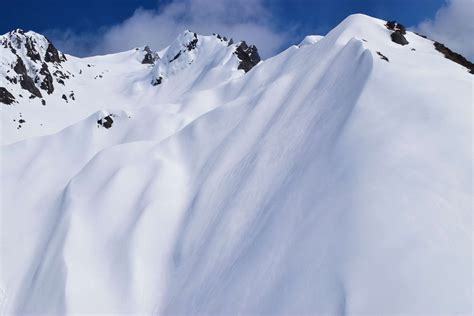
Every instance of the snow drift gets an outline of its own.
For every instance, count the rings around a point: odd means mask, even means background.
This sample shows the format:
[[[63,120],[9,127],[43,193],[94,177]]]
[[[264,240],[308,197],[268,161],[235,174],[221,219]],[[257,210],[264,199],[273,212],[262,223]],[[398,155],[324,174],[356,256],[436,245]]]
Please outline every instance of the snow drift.
[[[1,218],[1,311],[5,314],[74,314],[78,313],[191,314],[471,314],[472,293],[472,74],[435,50],[432,41],[406,31],[407,46],[394,43],[384,21],[361,15],[350,16],[324,37],[312,37],[274,57],[254,65],[247,73],[238,67],[242,61],[236,52],[242,43],[185,32],[169,47],[157,52],[152,64],[142,62],[147,51],[141,48],[118,54],[81,59],[66,55],[61,65],[72,74],[64,86],[74,91],[75,100],[61,98],[61,92],[49,94],[44,107],[38,98],[20,99],[20,86],[4,83],[18,103],[2,105]],[[27,121],[17,130],[19,115]],[[244,50],[252,61],[253,50]]]

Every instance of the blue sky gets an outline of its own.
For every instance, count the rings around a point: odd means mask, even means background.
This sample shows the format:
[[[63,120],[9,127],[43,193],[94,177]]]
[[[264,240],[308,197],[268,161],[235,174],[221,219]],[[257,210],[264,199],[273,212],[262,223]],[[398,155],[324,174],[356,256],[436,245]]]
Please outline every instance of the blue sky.
[[[417,26],[424,22],[431,21],[433,25],[425,24],[425,31],[429,34],[430,28],[435,30],[436,16],[442,6],[449,7],[452,2],[460,2],[465,7],[470,5],[473,0],[272,0],[99,0],[18,0],[5,2],[2,7],[2,17],[0,21],[0,33],[5,33],[16,27],[44,33],[66,52],[80,56],[113,52],[147,44],[156,49],[161,48],[187,27],[201,33],[209,33],[216,32],[253,42],[263,51],[263,55],[269,56],[290,45],[297,43],[307,34],[325,34],[351,13],[363,13],[384,19],[395,19],[409,26]]]

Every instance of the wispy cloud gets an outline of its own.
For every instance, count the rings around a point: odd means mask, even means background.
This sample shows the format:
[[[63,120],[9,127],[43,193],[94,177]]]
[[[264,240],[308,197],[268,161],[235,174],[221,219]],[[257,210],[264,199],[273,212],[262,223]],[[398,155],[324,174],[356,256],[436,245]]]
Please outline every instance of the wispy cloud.
[[[459,52],[472,61],[474,58],[474,41],[472,40],[474,32],[474,0],[448,0],[437,12],[434,18],[423,22],[416,27],[419,32],[423,33],[433,39],[444,43],[453,50]]]
[[[77,33],[70,30],[53,30],[47,31],[47,35],[56,43],[59,48],[69,53],[82,56],[87,55],[104,54],[127,50],[137,46],[148,45],[156,49],[166,47],[182,30],[189,29],[202,34],[220,33],[235,40],[245,40],[250,43],[257,45],[262,56],[267,57],[278,51],[290,38],[291,27],[284,31],[278,31],[275,26],[273,16],[265,6],[263,0],[176,0],[155,10],[137,9],[131,16],[119,24],[102,28],[93,33]]]

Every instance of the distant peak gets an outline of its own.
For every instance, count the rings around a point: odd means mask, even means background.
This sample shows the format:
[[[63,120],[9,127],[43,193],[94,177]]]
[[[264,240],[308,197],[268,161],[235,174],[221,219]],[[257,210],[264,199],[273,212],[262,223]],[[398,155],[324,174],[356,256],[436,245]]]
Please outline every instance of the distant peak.
[[[47,39],[44,35],[31,31],[26,32],[21,29],[16,29],[7,33],[0,37],[0,43],[5,49],[9,49],[14,55],[22,55],[22,52],[34,62],[42,61],[47,62],[60,63],[66,60],[66,56],[55,47],[52,42]]]

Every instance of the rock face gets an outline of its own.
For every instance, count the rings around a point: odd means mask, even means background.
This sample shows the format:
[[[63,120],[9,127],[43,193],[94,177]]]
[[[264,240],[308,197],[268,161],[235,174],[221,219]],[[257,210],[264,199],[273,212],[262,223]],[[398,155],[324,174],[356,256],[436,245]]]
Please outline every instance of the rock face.
[[[49,44],[45,55],[45,61],[47,62],[60,63],[64,61],[66,61],[66,57],[56,49],[52,43],[48,40]]]
[[[151,85],[156,86],[166,83],[170,78],[175,76],[182,72],[186,72],[189,68],[193,68],[196,73],[200,73],[199,80],[202,81],[206,74],[210,74],[211,72],[221,71],[229,74],[237,70],[242,70],[246,73],[261,61],[257,48],[251,44],[249,47],[245,41],[234,43],[232,39],[215,33],[211,36],[207,36],[199,35],[192,31],[186,30],[177,37],[167,48],[162,51],[162,56],[155,61],[152,73]]]
[[[10,67],[13,72],[9,70],[0,74],[6,81],[0,80],[0,84],[13,85],[19,85],[20,88],[29,92],[31,99],[42,97],[42,90],[51,95],[55,90],[54,83],[55,81],[64,85],[64,80],[69,78],[62,69],[62,63],[67,61],[66,56],[61,52],[45,37],[34,32],[25,32],[21,29],[17,29],[4,35],[0,36],[2,63]],[[17,89],[8,89],[14,93]]]
[[[28,91],[33,95],[37,97],[42,97],[41,93],[37,87],[36,87],[34,82],[33,80],[28,74],[27,70],[23,61],[20,57],[17,57],[17,60],[15,65],[13,69],[19,76],[19,82],[22,88]]]
[[[44,77],[44,78],[40,85],[41,89],[46,90],[47,93],[50,94],[54,91],[53,79],[51,74],[46,63],[43,63],[40,72]]]
[[[443,54],[446,58],[467,68],[471,74],[474,74],[474,64],[468,60],[463,56],[455,52],[454,52],[444,45],[438,42],[434,42],[434,46],[436,50]]]
[[[156,60],[160,59],[159,58],[158,54],[152,51],[149,47],[150,46],[145,46],[143,50],[145,53],[144,57],[141,63],[144,64],[154,64]]]
[[[242,41],[237,47],[235,51],[235,53],[239,60],[241,61],[238,67],[238,69],[242,69],[245,73],[246,72],[250,71],[254,66],[258,64],[261,60],[260,56],[259,56],[257,48],[253,45],[248,46],[245,41]]]
[[[13,103],[15,100],[14,96],[5,88],[4,87],[0,87],[0,102],[8,105]]]

